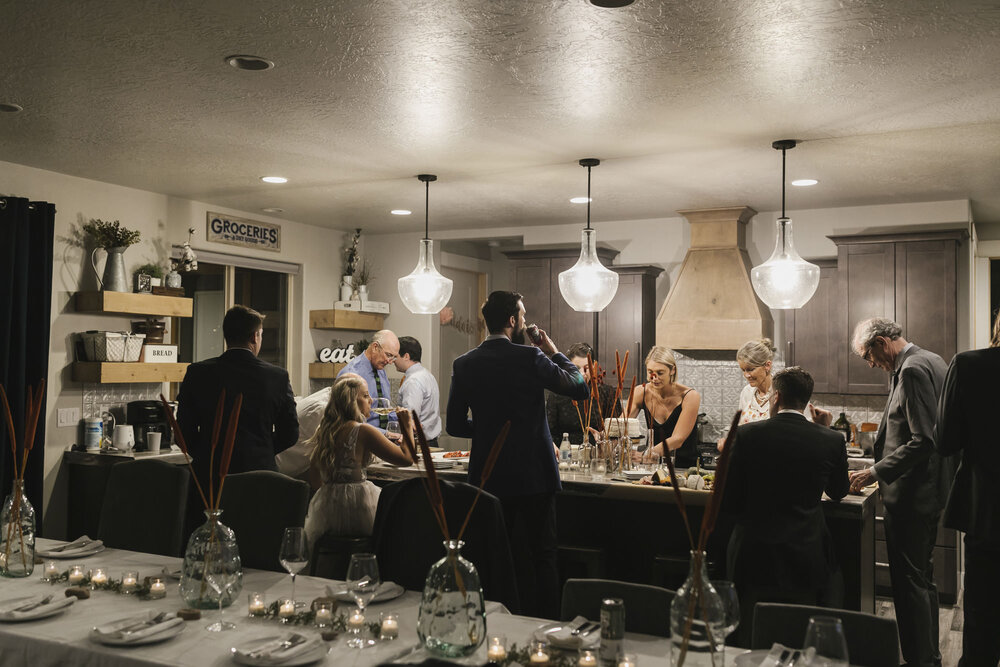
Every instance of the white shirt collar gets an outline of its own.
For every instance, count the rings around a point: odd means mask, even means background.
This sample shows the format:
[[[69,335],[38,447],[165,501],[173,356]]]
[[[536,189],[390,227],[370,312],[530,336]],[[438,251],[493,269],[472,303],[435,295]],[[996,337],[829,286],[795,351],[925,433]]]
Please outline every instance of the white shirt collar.
[[[791,413],[799,414],[800,415],[804,416],[804,414],[803,410],[799,410],[787,408],[779,410],[778,414]]]
[[[487,336],[485,340],[488,341],[492,340],[505,339],[509,341],[510,339],[506,334],[501,333],[497,334],[491,334]]]

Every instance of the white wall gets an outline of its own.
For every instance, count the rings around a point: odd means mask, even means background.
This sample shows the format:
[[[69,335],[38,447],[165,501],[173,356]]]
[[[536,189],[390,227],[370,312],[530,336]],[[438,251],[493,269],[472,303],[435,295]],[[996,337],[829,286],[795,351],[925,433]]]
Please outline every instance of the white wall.
[[[44,513],[46,535],[59,536],[65,531],[66,482],[61,453],[78,439],[78,428],[57,428],[57,408],[83,407],[84,385],[71,381],[72,334],[90,329],[127,330],[130,318],[122,316],[82,314],[73,311],[72,294],[81,289],[94,289],[98,286],[88,257],[79,243],[81,225],[90,219],[120,220],[124,226],[141,231],[141,241],[126,252],[125,261],[129,276],[135,267],[148,262],[165,263],[171,245],[186,240],[188,226],[197,229],[193,247],[303,264],[301,274],[293,283],[289,366],[295,391],[307,382],[306,364],[315,357],[307,322],[308,309],[332,307],[340,269],[340,248],[345,244],[341,232],[208,205],[163,194],[138,190],[0,161],[0,186],[6,194],[55,203],[56,209],[50,345],[46,419]],[[210,210],[274,222],[282,225],[282,252],[274,253],[205,242],[206,212]],[[103,252],[98,252],[98,269],[103,266]]]

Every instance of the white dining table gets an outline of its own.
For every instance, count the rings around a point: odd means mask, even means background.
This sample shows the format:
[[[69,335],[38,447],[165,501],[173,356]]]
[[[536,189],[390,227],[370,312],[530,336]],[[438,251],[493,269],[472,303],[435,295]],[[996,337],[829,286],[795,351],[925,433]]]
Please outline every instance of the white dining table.
[[[95,626],[148,611],[175,611],[185,606],[176,580],[168,579],[167,597],[157,600],[143,600],[104,590],[91,591],[91,598],[77,601],[63,612],[47,618],[29,621],[0,623],[0,665],[127,667],[139,665],[234,665],[229,648],[260,638],[293,630],[311,637],[321,634],[316,628],[280,624],[277,620],[248,618],[247,594],[254,592],[263,593],[267,604],[291,594],[291,577],[283,573],[245,569],[241,595],[231,606],[224,608],[225,619],[236,623],[236,629],[222,633],[206,631],[206,626],[220,616],[217,610],[203,610],[201,619],[186,622],[184,632],[163,642],[139,646],[112,647],[92,642],[88,635]],[[380,611],[398,614],[399,637],[362,650],[347,648],[345,636],[325,643],[330,650],[322,664],[366,667],[394,661],[405,663],[420,662],[429,655],[418,645],[416,629],[420,592],[408,591],[394,600],[371,605],[367,611],[370,620],[376,620]],[[137,570],[140,578],[180,570],[182,559],[108,548],[90,557],[59,561],[61,572],[78,563],[88,570],[99,567],[107,568],[110,578],[120,578],[123,571]],[[509,644],[525,645],[539,626],[549,621],[513,615],[497,602],[486,603],[487,635],[504,635]],[[65,582],[53,584],[42,581],[43,565],[36,565],[34,574],[26,579],[0,579],[0,603],[19,597],[53,593],[61,596],[69,585]],[[669,640],[650,636],[626,634],[626,651],[638,654],[640,665],[669,665]],[[316,577],[299,576],[296,581],[296,598],[307,603],[326,594],[327,585],[337,591],[344,583]],[[487,661],[485,642],[473,656],[456,661],[463,664],[483,664]],[[64,543],[39,537],[38,549],[47,549]]]

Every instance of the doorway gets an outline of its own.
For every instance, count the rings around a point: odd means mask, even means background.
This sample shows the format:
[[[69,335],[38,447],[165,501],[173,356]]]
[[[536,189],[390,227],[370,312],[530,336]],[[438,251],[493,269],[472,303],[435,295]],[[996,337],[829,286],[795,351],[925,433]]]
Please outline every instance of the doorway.
[[[443,267],[440,272],[453,281],[452,295],[448,305],[439,313],[440,329],[440,351],[437,375],[439,379],[441,416],[446,422],[447,403],[450,390],[452,364],[455,359],[478,345],[487,336],[480,312],[480,306],[485,301],[487,288],[486,273]],[[454,438],[443,431],[438,441],[445,450],[468,448],[468,439]]]

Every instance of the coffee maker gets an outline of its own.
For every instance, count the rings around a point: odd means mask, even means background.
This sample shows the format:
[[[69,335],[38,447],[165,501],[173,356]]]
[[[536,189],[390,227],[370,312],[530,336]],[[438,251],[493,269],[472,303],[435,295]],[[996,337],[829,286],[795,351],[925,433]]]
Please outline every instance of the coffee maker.
[[[166,408],[161,401],[153,400],[141,400],[127,403],[126,414],[126,422],[134,427],[135,451],[148,451],[146,434],[151,431],[162,433],[161,444],[161,449],[169,449],[172,439],[172,433],[166,413]]]

